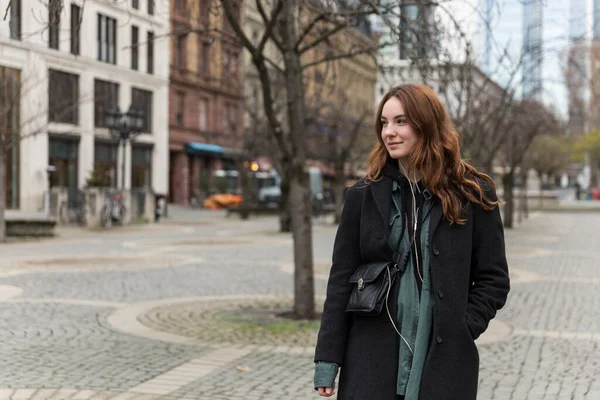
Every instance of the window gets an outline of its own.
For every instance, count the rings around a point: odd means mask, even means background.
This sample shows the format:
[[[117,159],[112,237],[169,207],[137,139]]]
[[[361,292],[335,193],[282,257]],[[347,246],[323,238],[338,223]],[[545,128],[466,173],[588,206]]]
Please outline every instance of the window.
[[[49,47],[53,49],[59,49],[60,35],[60,14],[62,6],[61,0],[49,0],[48,7],[48,17],[49,39]]]
[[[233,77],[237,76],[238,63],[237,62],[238,56],[235,52],[231,52],[230,54],[230,58],[229,63],[230,69],[229,71]]]
[[[148,2],[148,14],[153,15],[154,15],[154,1],[156,0],[147,0]]]
[[[49,74],[49,121],[52,122],[78,124],[78,106],[79,98],[78,75],[50,69]]]
[[[132,188],[147,188],[151,187],[152,157],[152,148],[148,146],[136,145],[132,145],[131,154],[131,164],[132,168],[131,175],[131,184]]]
[[[132,8],[137,9],[139,9],[139,0],[132,0]]]
[[[117,143],[100,142],[96,141],[94,148],[94,175],[103,179],[103,186],[108,187],[117,187],[117,170],[118,166],[117,161],[118,151],[118,147]]]
[[[101,14],[98,14],[98,29],[97,36],[98,44],[98,60],[112,64],[116,64],[116,49],[117,43],[116,20]]]
[[[234,51],[228,50],[223,50],[223,57],[222,61],[223,65],[223,72],[224,76],[230,75],[235,76],[237,75],[237,67],[238,69],[237,59],[238,55]]]
[[[224,50],[223,52],[222,63],[223,74],[224,76],[228,74],[229,70],[230,56],[230,54],[228,50]]]
[[[186,0],[175,0],[175,10],[177,14],[182,14],[182,16],[185,12],[186,6]]]
[[[0,131],[4,137],[5,143],[4,149],[0,150],[4,152],[5,182],[5,198],[0,200],[4,200],[5,204],[8,209],[16,209],[19,207],[20,151],[20,146],[17,139],[19,135],[20,127],[20,100],[21,96],[20,89],[20,71],[16,69],[0,66],[0,108],[2,117],[0,117]],[[15,138],[14,142],[10,138]]]
[[[314,73],[314,79],[316,83],[321,83],[324,81],[323,72],[317,69]]]
[[[200,10],[202,23],[206,26],[207,26],[209,22],[210,10],[210,0],[201,0],[200,6],[201,8]]]
[[[94,82],[94,126],[100,128],[106,128],[106,112],[111,105],[115,106],[119,104],[119,84],[96,79]]]
[[[225,112],[226,120],[226,129],[230,131],[229,133],[234,135],[237,128],[237,107],[234,105],[229,104],[227,105],[226,106]]]
[[[147,73],[149,74],[153,74],[154,72],[154,34],[152,31],[148,31],[147,34]]]
[[[238,125],[238,110],[237,106],[232,106],[231,110],[230,119],[230,125],[231,129],[235,131],[237,129]]]
[[[131,68],[134,70],[138,70],[139,66],[139,46],[138,48],[139,40],[139,27],[132,25],[132,29],[131,34],[132,38],[131,49]]]
[[[78,187],[77,171],[78,159],[78,142],[76,139],[64,138],[53,138],[51,137],[49,141],[49,165],[56,167],[56,169],[50,176],[50,187],[63,187],[74,188]]]
[[[82,21],[81,18],[82,14],[81,13],[81,9],[77,4],[72,4],[71,7],[71,54],[78,55],[80,54],[80,29]]]
[[[185,69],[186,40],[187,36],[186,34],[180,34],[176,36],[175,61],[175,66],[181,69]]]
[[[182,92],[177,92],[176,95],[176,125],[180,127],[184,127],[184,120],[185,98],[185,94]]]
[[[10,4],[10,23],[9,21],[10,36],[12,39],[21,40],[21,0],[13,0]]]
[[[141,132],[152,133],[152,92],[134,88],[132,88],[132,105],[136,108],[140,110],[144,113],[144,124]]]
[[[207,42],[203,42],[202,45],[202,50],[201,52],[202,54],[201,67],[200,69],[203,75],[208,75],[210,71],[210,44]]]
[[[199,130],[204,131],[208,130],[208,100],[204,98],[199,99]]]

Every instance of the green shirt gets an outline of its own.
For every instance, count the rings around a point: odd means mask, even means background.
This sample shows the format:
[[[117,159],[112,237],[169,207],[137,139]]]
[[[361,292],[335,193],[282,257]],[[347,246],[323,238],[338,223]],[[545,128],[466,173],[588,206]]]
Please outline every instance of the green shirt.
[[[405,400],[418,400],[420,383],[425,360],[428,350],[430,334],[432,329],[434,297],[432,293],[429,269],[429,245],[428,241],[429,229],[429,212],[432,204],[428,200],[421,215],[421,230],[420,235],[422,260],[418,260],[423,266],[423,281],[420,296],[416,280],[414,258],[410,257],[406,270],[400,277],[398,297],[398,309],[396,325],[404,339],[398,337],[399,343],[397,390],[397,394],[405,396]],[[389,241],[390,247],[400,253],[411,246],[408,230],[403,225],[403,219],[402,194],[399,186],[394,181],[392,195],[392,208],[390,214],[390,234]]]

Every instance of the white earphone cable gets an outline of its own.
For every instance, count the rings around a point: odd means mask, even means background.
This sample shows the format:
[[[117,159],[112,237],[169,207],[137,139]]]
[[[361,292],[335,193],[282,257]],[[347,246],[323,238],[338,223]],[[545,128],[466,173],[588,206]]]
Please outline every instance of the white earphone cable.
[[[386,295],[386,308],[388,316],[395,330],[399,336],[404,342],[408,348],[410,352],[414,355],[413,349],[412,348],[407,341],[399,331],[391,315],[389,308],[388,302],[392,284],[391,279],[391,274],[388,267],[387,271],[388,273],[388,277],[389,283]]]

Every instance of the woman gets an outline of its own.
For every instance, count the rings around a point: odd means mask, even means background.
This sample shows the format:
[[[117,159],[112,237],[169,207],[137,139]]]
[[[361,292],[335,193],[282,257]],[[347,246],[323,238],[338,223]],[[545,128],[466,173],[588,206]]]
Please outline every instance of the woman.
[[[461,159],[459,138],[446,111],[433,91],[425,86],[403,85],[389,89],[379,105],[376,122],[377,141],[370,155],[367,177],[349,189],[335,241],[326,298],[316,350],[315,388],[323,398],[333,396],[337,370],[341,367],[338,399],[411,400],[465,400],[476,399],[480,358],[474,341],[485,331],[490,321],[505,302],[510,288],[502,224],[493,180]],[[360,265],[389,260],[399,269],[384,301],[385,305],[378,315],[362,315],[345,311],[353,291],[362,290],[364,283],[348,282]]]

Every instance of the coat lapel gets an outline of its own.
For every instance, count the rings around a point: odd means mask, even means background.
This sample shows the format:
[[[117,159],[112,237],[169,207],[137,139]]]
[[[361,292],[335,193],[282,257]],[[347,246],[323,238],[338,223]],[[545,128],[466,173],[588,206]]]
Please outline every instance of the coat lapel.
[[[431,244],[434,233],[439,224],[442,219],[443,215],[443,208],[439,199],[434,197],[430,216],[429,235],[429,243]]]
[[[390,215],[389,217],[391,202],[391,197],[393,181],[389,178],[384,175],[379,181],[373,182],[370,184],[373,197],[374,201],[382,219],[384,227],[388,228],[389,221]],[[387,228],[385,236],[387,237]]]

